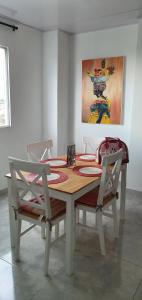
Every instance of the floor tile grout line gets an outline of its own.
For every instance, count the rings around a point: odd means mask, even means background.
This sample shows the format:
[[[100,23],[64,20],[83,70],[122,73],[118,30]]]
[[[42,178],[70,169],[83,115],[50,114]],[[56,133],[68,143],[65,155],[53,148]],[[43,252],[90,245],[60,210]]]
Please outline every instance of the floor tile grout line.
[[[139,265],[129,260],[124,257],[121,257],[121,260],[133,265],[141,269],[142,269],[142,266]],[[112,254],[112,256],[117,257],[117,254]]]
[[[121,261],[124,261],[139,268],[140,269],[142,269],[142,266],[140,266],[124,258],[120,258],[123,260]],[[1,256],[0,259],[1,260],[8,264],[12,266],[15,266],[15,264],[11,263],[3,258]],[[136,289],[136,291],[139,286],[141,282],[142,284],[142,279],[141,279]],[[113,254],[112,255],[113,257],[117,257],[117,255]],[[132,300],[134,299],[133,297]],[[135,296],[135,293],[134,294]]]
[[[142,283],[142,279],[141,279],[138,284],[133,295],[131,300],[136,300],[134,299],[139,288]]]
[[[135,266],[141,269],[142,269],[142,266],[139,265],[129,260],[128,260],[124,257],[125,258],[121,257],[121,260]],[[111,255],[116,258],[120,256],[114,253],[111,254]],[[96,251],[97,254],[101,252],[97,251]],[[78,250],[77,248],[76,250]],[[85,254],[85,256],[86,256],[86,255]],[[87,254],[87,256],[88,256],[88,255]]]
[[[137,264],[132,262],[132,261],[125,259],[127,258],[122,258],[123,261],[124,259],[124,261],[133,265],[141,269],[142,269],[142,266],[141,266]]]
[[[122,260],[126,262],[139,268],[140,269],[142,269],[142,266],[138,265],[135,263],[129,260],[124,257],[121,257],[121,261]],[[9,264],[13,266],[14,265],[15,265],[12,261],[11,263],[2,257],[0,257],[0,259]],[[119,257],[117,254],[113,253],[112,252],[112,256],[116,258]],[[101,253],[98,251],[96,251],[96,253]],[[76,250],[78,250],[77,248]]]
[[[3,258],[1,256],[0,259],[1,260],[7,263],[12,266],[15,264],[11,263]]]

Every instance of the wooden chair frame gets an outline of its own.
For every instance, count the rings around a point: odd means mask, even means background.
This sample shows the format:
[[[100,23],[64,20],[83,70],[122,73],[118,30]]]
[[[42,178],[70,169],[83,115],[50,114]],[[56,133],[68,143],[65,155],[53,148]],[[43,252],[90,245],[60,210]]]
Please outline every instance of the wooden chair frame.
[[[63,219],[65,219],[65,213],[59,217],[53,219],[52,216],[51,206],[48,189],[47,175],[49,174],[49,166],[46,164],[25,161],[21,160],[11,157],[9,157],[9,163],[11,175],[13,193],[13,197],[12,202],[15,215],[15,230],[14,234],[15,238],[15,258],[17,262],[19,260],[20,238],[35,226],[38,225],[46,231],[45,238],[45,275],[48,275],[49,256],[51,241],[51,234],[52,226],[58,224]],[[27,205],[31,208],[40,210],[40,214],[36,219],[32,214],[28,214],[24,213],[21,209],[22,205]],[[33,224],[28,229],[21,233],[21,224],[23,220],[27,222]],[[35,178],[31,182],[27,181],[26,176],[27,172],[35,174]],[[42,179],[42,183],[40,187],[40,195],[36,190],[36,185],[39,184],[39,179]],[[38,201],[31,202],[29,201],[28,197],[36,199]],[[44,198],[44,201],[41,200],[41,193]],[[22,188],[20,183],[22,180]]]
[[[27,150],[28,160],[31,161],[36,161],[38,162],[52,157],[52,153],[53,143],[51,139],[48,140],[30,144],[27,145]],[[40,153],[40,158],[37,154],[38,150]]]
[[[96,150],[100,143],[103,139],[104,138],[99,138],[85,137],[85,135],[82,139],[83,143],[83,147],[84,153],[94,153],[95,155],[96,151]]]
[[[116,201],[118,197],[118,195],[117,191],[120,172],[122,160],[122,149],[120,149],[120,150],[112,154],[103,157],[102,168],[102,173],[96,207],[90,207],[81,203],[81,198],[79,202],[78,200],[77,206],[77,210],[82,208],[85,212],[89,211],[95,213],[96,213],[96,225],[99,236],[101,252],[103,256],[106,254],[104,235],[103,226],[103,215],[107,216],[108,217],[113,218],[114,224],[114,229],[115,237],[118,237],[118,221],[117,212]],[[109,211],[105,211],[110,205],[112,208],[112,213]],[[105,205],[104,199],[109,199],[107,200]]]
[[[91,153],[96,154],[96,151],[100,143],[104,138],[101,137],[97,138],[87,137],[83,136],[82,140],[83,144],[83,147],[84,153]],[[86,211],[83,210],[83,223],[85,226],[86,222]]]

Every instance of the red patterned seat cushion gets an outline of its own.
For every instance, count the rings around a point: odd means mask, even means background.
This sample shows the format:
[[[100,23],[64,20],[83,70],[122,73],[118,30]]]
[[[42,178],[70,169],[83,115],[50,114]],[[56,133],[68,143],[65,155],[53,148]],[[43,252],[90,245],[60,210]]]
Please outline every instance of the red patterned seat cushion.
[[[96,208],[97,206],[97,202],[99,190],[99,187],[92,190],[78,199],[76,202],[76,205],[84,205],[89,207]],[[109,194],[108,195],[104,197],[103,206],[105,205],[114,198],[114,194],[111,193]]]
[[[97,150],[96,157],[98,163],[101,164],[102,160],[104,155],[108,155],[108,154],[116,152],[121,149],[123,153],[122,164],[130,162],[129,161],[129,157],[128,148],[126,144],[121,140],[118,138],[106,137],[101,143],[99,146]]]
[[[60,200],[52,198],[50,198],[51,212],[52,215],[51,220],[53,220],[58,217],[59,217],[64,214],[65,214],[66,210],[66,203]],[[25,214],[31,217],[35,218],[41,216],[39,215],[44,215],[44,210],[39,208],[32,207],[27,204],[22,204],[20,207],[20,213]],[[34,198],[34,199],[29,200],[29,202],[36,203],[40,204],[40,200],[39,202],[38,199]],[[44,198],[41,194],[40,198],[43,202],[44,200]]]

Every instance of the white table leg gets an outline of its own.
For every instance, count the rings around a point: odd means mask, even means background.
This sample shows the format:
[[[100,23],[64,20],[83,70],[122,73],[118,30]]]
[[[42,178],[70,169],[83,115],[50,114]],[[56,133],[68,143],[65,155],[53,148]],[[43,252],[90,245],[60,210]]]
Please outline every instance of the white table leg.
[[[15,247],[15,235],[14,237],[15,229],[15,220],[14,211],[12,207],[12,190],[11,181],[9,178],[8,183],[8,195],[9,211],[9,218],[10,230],[10,234],[11,246],[12,248]]]
[[[66,202],[66,271],[67,275],[71,275],[73,272],[73,256],[74,234],[74,230],[75,214],[74,201],[70,200]]]
[[[123,220],[125,219],[125,206],[126,190],[126,185],[127,169],[127,164],[126,164],[122,166],[121,173],[121,187],[120,202],[120,219]]]

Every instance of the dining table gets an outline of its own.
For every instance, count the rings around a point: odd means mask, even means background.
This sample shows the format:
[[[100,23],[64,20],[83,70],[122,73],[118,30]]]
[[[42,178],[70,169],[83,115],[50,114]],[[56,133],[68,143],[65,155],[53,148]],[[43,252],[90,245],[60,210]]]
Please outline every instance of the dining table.
[[[95,160],[75,159],[75,165],[71,166],[66,166],[66,155],[55,158],[56,159],[63,160],[65,163],[62,165],[53,166],[54,159],[45,161],[42,163],[47,163],[51,162],[50,168],[58,171],[62,172],[67,175],[67,179],[62,182],[54,183],[53,181],[52,184],[48,183],[49,192],[49,196],[66,202],[66,231],[65,254],[65,264],[66,274],[71,275],[73,272],[73,254],[74,250],[75,228],[75,201],[85,194],[97,187],[100,183],[101,173],[97,174],[93,176],[82,174],[78,174],[80,173],[75,171],[80,167],[82,168],[89,167],[97,168],[102,169],[98,165]],[[11,176],[10,174],[5,174],[8,182],[8,195],[9,209],[10,229],[11,247],[14,247],[14,211],[12,207],[12,200],[13,196]],[[126,181],[126,167],[122,166],[121,175],[121,182],[120,205],[120,219],[123,219],[125,214],[125,203]],[[36,188],[40,190],[40,185],[37,185]],[[20,183],[22,186],[22,179]]]

